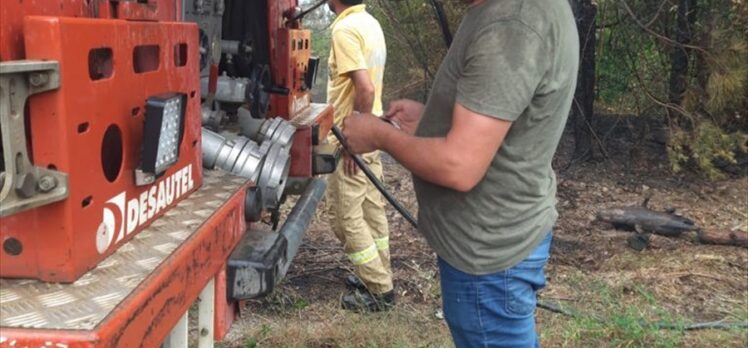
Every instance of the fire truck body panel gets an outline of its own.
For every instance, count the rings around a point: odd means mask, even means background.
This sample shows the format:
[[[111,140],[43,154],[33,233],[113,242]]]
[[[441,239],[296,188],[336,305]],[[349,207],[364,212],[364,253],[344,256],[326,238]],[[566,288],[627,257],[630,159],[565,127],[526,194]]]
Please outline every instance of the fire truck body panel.
[[[226,260],[247,229],[243,215],[245,190],[248,184],[246,179],[235,177],[216,171],[209,171],[201,188],[179,204],[92,270],[72,284],[49,283],[36,280],[0,279],[3,301],[0,312],[0,347],[15,340],[19,346],[42,346],[48,341],[68,344],[72,347],[78,344],[99,347],[125,347],[137,342],[154,347],[160,345],[182,315],[188,310],[205,286],[225,269]],[[225,302],[215,308],[228,306]],[[215,315],[225,314],[218,310]],[[222,319],[226,330],[226,319]]]
[[[199,347],[208,346],[225,336],[238,313],[241,300],[265,294],[285,275],[327,185],[315,176],[336,169],[337,155],[322,144],[332,126],[332,106],[310,103],[318,63],[311,54],[310,32],[301,29],[296,0],[267,1],[213,0],[115,0],[3,1],[0,10],[0,113],[3,158],[0,177],[0,219],[0,347],[86,347],[175,346],[187,343],[187,310],[199,306]],[[263,123],[258,134],[227,134],[225,128],[207,144],[205,127],[231,128],[238,111],[250,109],[254,114],[249,121]],[[280,220],[279,206],[289,194],[302,194],[286,219]],[[238,100],[220,100],[218,86],[244,86]],[[257,221],[268,216],[277,229]]]

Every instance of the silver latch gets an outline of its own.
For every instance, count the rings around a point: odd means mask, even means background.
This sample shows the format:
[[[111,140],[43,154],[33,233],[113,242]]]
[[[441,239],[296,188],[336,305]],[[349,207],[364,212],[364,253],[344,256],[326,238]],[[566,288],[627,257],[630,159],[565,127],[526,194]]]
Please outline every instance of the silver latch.
[[[0,127],[2,138],[4,172],[0,173],[0,218],[16,213],[62,200],[68,197],[68,175],[55,170],[33,165],[28,157],[24,112],[27,99],[31,95],[56,89],[60,87],[59,64],[55,61],[20,60],[16,61],[0,62]]]

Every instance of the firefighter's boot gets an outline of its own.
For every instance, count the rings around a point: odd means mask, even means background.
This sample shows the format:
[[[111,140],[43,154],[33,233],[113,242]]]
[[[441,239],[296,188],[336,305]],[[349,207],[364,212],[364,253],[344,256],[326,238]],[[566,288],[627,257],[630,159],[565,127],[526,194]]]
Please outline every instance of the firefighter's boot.
[[[348,288],[358,290],[364,291],[367,289],[365,284],[361,280],[359,277],[353,274],[350,274],[345,277],[345,283]]]
[[[354,290],[350,293],[343,296],[341,304],[344,309],[360,312],[375,312],[386,311],[392,308],[396,304],[394,290],[392,290],[382,294],[374,295],[367,291]]]

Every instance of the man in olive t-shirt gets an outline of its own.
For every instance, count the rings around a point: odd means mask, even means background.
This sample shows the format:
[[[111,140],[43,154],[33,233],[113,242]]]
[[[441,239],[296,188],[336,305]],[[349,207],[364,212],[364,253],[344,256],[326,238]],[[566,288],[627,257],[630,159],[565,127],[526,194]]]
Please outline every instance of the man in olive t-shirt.
[[[445,315],[457,346],[538,346],[534,323],[535,292],[544,286],[543,269],[549,255],[551,229],[557,218],[555,206],[556,182],[551,163],[569,112],[576,82],[579,44],[574,19],[567,0],[474,0],[467,11],[435,79],[426,105],[407,100],[393,101],[386,116],[402,126],[400,131],[369,115],[355,115],[346,119],[344,133],[353,152],[364,153],[379,149],[386,151],[413,173],[419,208],[419,229],[438,255]]]

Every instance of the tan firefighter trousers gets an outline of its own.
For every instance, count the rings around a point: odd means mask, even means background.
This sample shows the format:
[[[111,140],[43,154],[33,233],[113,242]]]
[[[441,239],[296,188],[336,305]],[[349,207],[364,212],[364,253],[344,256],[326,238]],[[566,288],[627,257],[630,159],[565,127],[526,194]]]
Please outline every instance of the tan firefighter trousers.
[[[342,157],[336,171],[330,175],[327,193],[328,211],[330,222],[337,237],[343,243],[344,251],[352,263],[356,274],[366,285],[369,291],[375,294],[382,294],[393,289],[389,247],[389,232],[382,195],[366,177],[364,173],[359,169],[354,177],[346,175],[343,168],[344,162]],[[364,161],[378,178],[382,179],[382,165],[378,153],[363,155]]]

